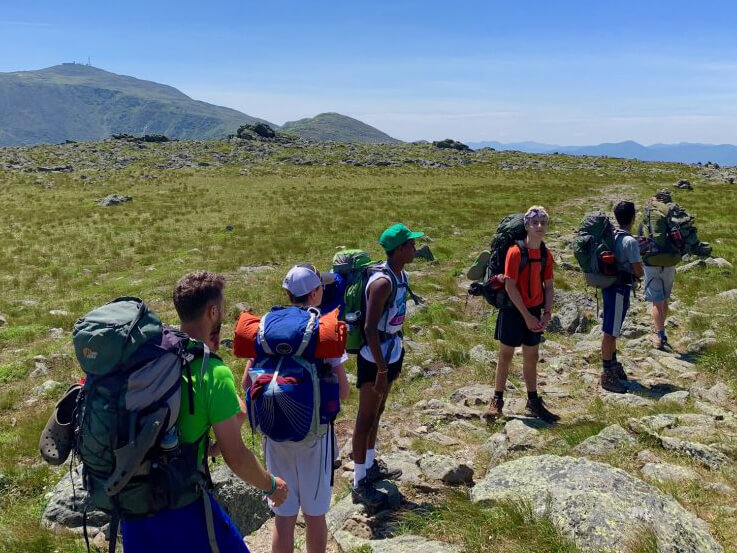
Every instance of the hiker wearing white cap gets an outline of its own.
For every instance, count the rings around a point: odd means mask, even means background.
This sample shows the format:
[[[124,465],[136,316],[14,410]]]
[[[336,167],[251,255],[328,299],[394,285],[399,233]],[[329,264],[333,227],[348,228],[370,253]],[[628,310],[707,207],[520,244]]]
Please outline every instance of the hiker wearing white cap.
[[[284,479],[290,489],[286,499],[280,506],[269,504],[275,515],[275,524],[272,539],[272,551],[276,553],[292,553],[294,549],[294,536],[298,513],[302,510],[306,527],[306,548],[309,553],[318,553],[326,551],[328,534],[325,516],[330,507],[332,491],[331,479],[334,459],[325,453],[332,450],[336,452],[334,433],[330,429],[319,438],[308,438],[298,442],[264,439],[264,454],[267,468]],[[324,284],[332,284],[334,277],[331,273],[321,273],[309,264],[301,264],[291,268],[283,280],[282,287],[286,290],[291,306],[310,311],[315,310],[322,301]],[[341,357],[316,360],[330,367],[338,382],[341,401],[348,397],[350,390],[345,371],[344,363],[349,358],[344,352]],[[248,363],[244,374],[243,387],[248,390],[251,386],[248,374],[255,362],[252,358]]]

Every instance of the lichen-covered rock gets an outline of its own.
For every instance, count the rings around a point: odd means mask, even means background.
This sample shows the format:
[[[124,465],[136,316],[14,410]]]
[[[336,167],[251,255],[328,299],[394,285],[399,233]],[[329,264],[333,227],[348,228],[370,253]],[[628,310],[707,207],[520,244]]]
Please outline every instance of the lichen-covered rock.
[[[574,450],[577,454],[594,456],[604,454],[635,442],[635,439],[623,428],[619,425],[615,424],[602,429],[597,435],[588,438],[576,446]]]
[[[644,477],[651,481],[663,483],[668,482],[672,482],[693,481],[698,480],[699,476],[696,472],[689,468],[667,463],[647,463],[642,467],[641,471]]]
[[[427,478],[444,482],[444,483],[453,485],[460,484],[468,484],[472,482],[474,471],[468,466],[449,456],[427,453],[420,458],[419,465],[422,472]]]
[[[505,424],[504,430],[508,438],[509,442],[508,446],[510,450],[519,450],[534,449],[539,447],[543,444],[543,439],[539,431],[519,419],[513,419]]]
[[[221,464],[212,471],[211,475],[214,486],[213,495],[218,502],[227,512],[236,526],[244,536],[259,528],[270,517],[270,512],[266,502],[260,492],[244,482],[233,473],[225,464]]]
[[[461,403],[467,406],[488,405],[494,394],[494,386],[483,384],[471,384],[463,387],[457,390],[450,396],[450,400],[455,403]]]
[[[41,522],[43,526],[53,530],[70,529],[70,530],[81,529],[83,525],[83,517],[85,506],[89,509],[87,513],[87,520],[88,532],[90,536],[95,536],[105,524],[109,523],[109,516],[102,511],[92,510],[88,505],[88,493],[82,488],[81,475],[75,470],[70,478],[68,472],[48,495],[49,501],[43,513]]]
[[[354,551],[377,553],[461,553],[462,549],[460,547],[414,535],[403,535],[392,538],[376,540],[369,540],[355,536],[349,532],[341,530],[335,533],[334,537],[343,553]]]
[[[681,553],[720,553],[724,550],[709,533],[709,525],[683,508],[671,497],[620,469],[586,459],[548,455],[523,457],[491,468],[484,479],[476,484],[471,493],[472,501],[484,503],[499,501],[528,501],[538,513],[547,513],[558,527],[577,542],[584,551],[623,550],[627,539],[644,526],[651,528],[657,537],[660,551],[677,551]]]
[[[703,444],[679,439],[671,437],[660,437],[661,445],[666,449],[674,451],[692,458],[711,470],[717,470],[724,465],[729,462],[729,458],[718,450],[713,447]]]

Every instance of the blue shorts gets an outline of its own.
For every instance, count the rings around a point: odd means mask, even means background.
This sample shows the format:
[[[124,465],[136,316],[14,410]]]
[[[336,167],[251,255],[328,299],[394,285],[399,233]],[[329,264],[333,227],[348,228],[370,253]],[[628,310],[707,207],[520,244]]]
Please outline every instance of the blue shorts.
[[[211,551],[208,537],[203,500],[198,500],[193,503],[181,508],[162,511],[153,516],[138,520],[121,521],[121,530],[124,553],[160,553],[164,551],[172,551],[178,553],[205,553]],[[216,539],[221,553],[249,553],[248,549],[243,541],[242,535],[219,504],[210,495]]]
[[[615,284],[607,288],[602,289],[603,303],[603,325],[602,329],[604,333],[616,337],[620,335],[623,323],[630,304],[631,286],[626,284]]]

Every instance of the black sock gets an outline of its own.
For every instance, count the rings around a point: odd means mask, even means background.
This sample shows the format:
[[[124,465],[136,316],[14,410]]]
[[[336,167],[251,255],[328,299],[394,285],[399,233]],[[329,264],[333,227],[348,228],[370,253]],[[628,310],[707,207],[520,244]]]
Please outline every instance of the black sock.
[[[617,364],[617,355],[616,351],[615,351],[612,358],[612,364],[615,365]]]
[[[527,392],[528,400],[538,399],[538,394],[536,390],[534,391],[529,391]]]
[[[495,390],[494,395],[495,398],[503,400],[504,391],[496,391]]]
[[[603,368],[605,371],[616,366],[616,362],[614,359],[610,360],[606,360],[602,359],[602,364]]]

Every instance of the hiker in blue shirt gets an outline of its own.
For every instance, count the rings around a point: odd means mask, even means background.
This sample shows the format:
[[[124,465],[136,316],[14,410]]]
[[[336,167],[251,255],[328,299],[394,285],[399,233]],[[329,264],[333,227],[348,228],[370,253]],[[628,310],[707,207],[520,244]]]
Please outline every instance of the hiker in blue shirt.
[[[603,370],[601,377],[601,385],[604,390],[617,393],[625,393],[627,389],[620,381],[628,379],[621,363],[617,360],[616,341],[621,332],[623,323],[629,307],[634,280],[642,278],[644,271],[638,242],[629,232],[635,220],[636,212],[634,202],[622,201],[615,205],[614,212],[619,227],[615,232],[615,255],[618,273],[617,280],[613,285],[602,289],[603,303],[603,316],[601,353]]]

